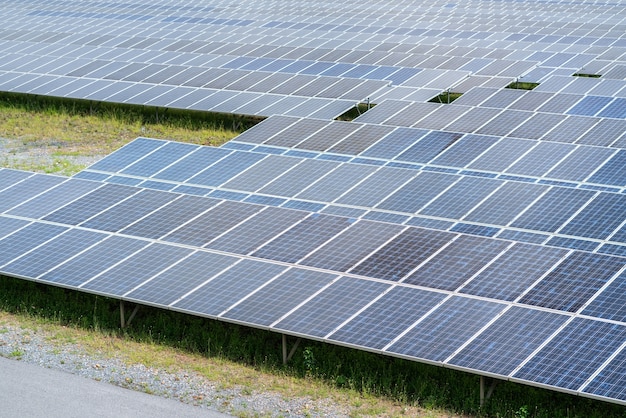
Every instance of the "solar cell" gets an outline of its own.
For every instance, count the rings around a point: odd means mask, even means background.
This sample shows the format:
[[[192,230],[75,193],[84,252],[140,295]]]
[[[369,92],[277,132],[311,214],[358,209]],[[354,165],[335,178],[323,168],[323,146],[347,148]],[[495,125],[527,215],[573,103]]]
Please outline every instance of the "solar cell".
[[[417,175],[413,171],[395,168],[383,167],[362,182],[336,201],[337,203],[357,206],[370,207],[375,205],[397,189],[399,185],[404,183]]]
[[[226,201],[215,206],[206,212],[181,226],[162,238],[164,240],[194,246],[202,246],[256,213],[262,209],[262,206],[237,202]]]
[[[238,259],[233,257],[217,254],[202,252],[196,252],[171,268],[159,274],[152,279],[125,295],[125,298],[148,302],[166,306],[178,300],[182,297],[225,269],[233,265]]]
[[[398,128],[384,137],[361,154],[363,156],[368,157],[392,159],[426,135],[429,131],[409,128]]]
[[[387,290],[391,286],[379,282],[369,281],[348,277],[342,277],[320,293],[288,315],[274,326],[274,328],[299,333],[316,336],[321,338],[330,333],[359,310]]]
[[[230,320],[242,321],[260,326],[268,326],[275,322],[308,298],[332,282],[337,276],[331,274],[294,268],[287,271],[239,303],[229,309],[221,316]]]
[[[208,186],[217,186],[226,182],[230,179],[244,170],[252,166],[264,158],[266,155],[255,153],[249,153],[236,151],[231,154],[221,159],[209,167],[192,177],[186,182],[190,183]]]
[[[101,187],[66,205],[48,215],[43,219],[49,221],[74,225],[78,224],[107,209],[111,206],[129,197],[138,192],[138,189],[127,186],[116,185],[112,184],[106,184]]]
[[[584,207],[581,211],[562,228],[559,232],[565,234],[583,237],[602,239],[606,238],[626,220],[626,214],[624,210],[626,207],[626,195],[605,193],[601,193]]]
[[[0,267],[10,262],[14,259],[24,254],[67,230],[66,227],[48,224],[34,223],[23,228],[10,235],[4,237],[0,242]]]
[[[626,151],[620,150],[596,171],[594,173],[588,180],[589,182],[603,184],[618,186],[626,186]]]
[[[553,187],[544,194],[514,221],[510,226],[540,231],[555,232],[573,215],[591,199],[594,197],[595,193],[590,191],[575,189]]]
[[[461,138],[462,134],[438,131],[437,132],[433,132],[423,137],[405,151],[395,158],[396,160],[413,162],[418,163],[424,163],[429,161],[438,155],[453,144],[457,140]]]
[[[341,165],[294,197],[301,199],[328,202],[333,201],[360,182],[365,179],[377,169],[372,166],[354,165]]]
[[[274,264],[251,260],[244,260],[221,272],[212,272],[203,285],[171,304],[177,309],[199,313],[203,315],[214,316],[218,315],[253,291],[272,279],[286,269],[286,267]],[[197,273],[201,275],[202,271]]]
[[[425,172],[421,172],[417,176],[380,203],[376,207],[380,209],[386,209],[400,212],[415,213],[417,212],[437,196],[460,179],[456,176],[441,173]]]
[[[127,175],[132,175],[145,177],[149,177],[171,164],[195,150],[197,147],[193,145],[180,143],[168,142],[157,150],[126,168],[120,172]]]
[[[546,186],[532,184],[512,182],[506,182],[490,196],[462,219],[469,221],[480,222],[501,225],[508,225],[522,211],[530,205],[541,195],[547,190]]]
[[[252,255],[256,257],[272,259],[274,260],[294,263],[301,259],[347,227],[354,221],[346,218],[314,213],[280,235],[256,251]]]
[[[45,273],[65,260],[73,256],[107,237],[105,234],[91,231],[72,229],[62,234],[18,259],[2,267],[2,272],[10,274],[25,277],[30,277],[35,278]]]
[[[567,326],[552,339],[519,370],[512,375],[516,378],[572,390],[578,389],[597,369],[623,342],[626,335],[626,327],[620,325],[579,318],[574,318]]]
[[[76,287],[109,268],[148,245],[148,242],[125,237],[114,236],[111,236],[99,242],[94,246],[61,264],[39,278],[42,280],[53,283],[58,283],[67,286]]]
[[[567,316],[554,313],[523,308],[514,306],[503,314],[497,320],[481,333],[449,361],[449,363],[473,369],[485,371],[504,376],[509,375],[518,366],[554,332],[567,321]]]
[[[454,234],[417,228],[409,228],[393,239],[349,271],[351,273],[395,281],[399,281],[416,267],[431,256],[454,237]]]
[[[13,218],[1,217],[0,215],[0,239],[27,225],[30,222],[23,220]]]
[[[304,189],[335,168],[339,165],[337,162],[313,160],[306,159],[292,169],[260,189],[259,193],[269,194],[277,196],[294,197]]]
[[[487,301],[453,296],[447,300],[433,312],[419,322],[390,346],[387,351],[417,358],[440,362],[444,361],[466,342],[469,338],[477,332],[500,312],[504,309],[505,305]]]
[[[43,192],[61,183],[65,180],[63,177],[46,176],[36,174],[14,185],[7,188],[0,192],[0,212],[5,212],[27,199],[34,197]]]
[[[90,291],[112,296],[121,296],[152,277],[175,264],[191,254],[193,250],[184,248],[160,244],[156,243],[149,246],[134,254],[122,262],[96,276],[96,277],[80,285],[80,288]]]
[[[462,177],[462,178],[424,208],[419,213],[423,215],[428,215],[456,219],[460,219],[488,196],[501,186],[503,182],[495,180],[476,177]]]
[[[390,342],[431,309],[443,300],[445,295],[421,290],[398,286],[391,289],[391,290],[352,319],[330,335],[329,339],[381,350]]]
[[[183,182],[189,179],[211,165],[230,154],[232,152],[225,149],[206,147],[199,147],[197,150],[168,167],[163,167],[161,171],[155,174],[153,178],[164,180]]]
[[[610,399],[626,400],[626,381],[625,379],[623,365],[625,361],[626,351],[623,350],[605,366],[584,389],[584,392],[590,393]]]
[[[167,205],[134,223],[123,229],[121,233],[147,238],[156,239],[163,236],[216,205],[219,201],[215,199],[197,197],[193,196],[182,196]]]
[[[377,249],[402,231],[405,227],[362,220],[352,225],[342,233],[312,253],[299,263],[299,264],[315,267],[344,272],[348,270],[361,260]]]
[[[461,236],[434,256],[404,280],[403,282],[446,290],[453,290],[457,288],[470,278],[510,245],[506,241],[487,240],[482,238],[469,236]]]
[[[597,291],[626,264],[626,260],[610,256],[581,252],[575,252],[568,257],[519,300],[520,302],[549,308],[572,312],[578,311],[593,294]]]
[[[536,281],[546,274],[567,255],[567,250],[520,243],[516,243],[499,257],[495,259],[483,270],[470,281],[459,289],[459,292],[507,301],[512,301],[516,299]]]
[[[123,169],[129,165],[165,144],[166,142],[144,138],[139,138],[126,145],[117,152],[113,153],[91,166],[90,169],[111,172],[117,172]]]

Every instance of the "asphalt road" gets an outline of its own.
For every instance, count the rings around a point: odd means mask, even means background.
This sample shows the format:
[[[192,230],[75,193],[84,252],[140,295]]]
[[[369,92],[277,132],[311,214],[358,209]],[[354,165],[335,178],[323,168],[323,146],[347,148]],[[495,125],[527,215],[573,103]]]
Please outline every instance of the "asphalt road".
[[[109,384],[85,378],[68,373],[10,359],[0,357],[0,418],[28,417],[67,418],[79,417],[154,418],[190,417],[195,418],[228,418],[228,415],[182,403],[177,401],[130,390]]]

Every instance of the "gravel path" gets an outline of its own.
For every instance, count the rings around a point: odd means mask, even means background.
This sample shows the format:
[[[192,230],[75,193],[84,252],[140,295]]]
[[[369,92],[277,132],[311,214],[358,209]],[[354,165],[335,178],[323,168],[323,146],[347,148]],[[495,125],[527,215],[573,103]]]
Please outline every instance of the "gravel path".
[[[166,371],[147,367],[141,364],[128,365],[117,359],[100,358],[89,354],[77,344],[61,344],[50,342],[52,334],[40,330],[36,331],[9,324],[0,325],[0,356],[16,359],[54,369],[62,370],[82,376],[128,388],[168,398],[238,416],[295,417],[343,417],[349,415],[349,411],[329,400],[313,400],[306,398],[285,399],[277,393],[251,393],[243,388],[221,389],[218,382],[212,382],[193,372],[170,373]]]

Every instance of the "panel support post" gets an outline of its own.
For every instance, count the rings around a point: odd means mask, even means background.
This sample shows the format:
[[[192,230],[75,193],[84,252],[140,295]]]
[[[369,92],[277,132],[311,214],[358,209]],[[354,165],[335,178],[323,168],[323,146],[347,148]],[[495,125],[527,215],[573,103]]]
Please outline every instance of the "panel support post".
[[[480,376],[480,407],[482,408],[486,400],[490,399],[496,386],[498,381],[496,379],[492,379],[488,388],[486,388],[487,382],[487,378],[483,376]],[[484,390],[487,389],[487,392]]]
[[[288,362],[293,356],[301,340],[302,339],[298,338],[289,352],[288,353],[287,342],[287,336],[286,334],[282,334],[282,347],[283,363],[285,366]]]
[[[125,313],[125,305],[124,301],[120,300],[120,324],[122,329],[129,325],[137,313],[139,309],[139,305],[136,305],[130,316],[126,320]]]

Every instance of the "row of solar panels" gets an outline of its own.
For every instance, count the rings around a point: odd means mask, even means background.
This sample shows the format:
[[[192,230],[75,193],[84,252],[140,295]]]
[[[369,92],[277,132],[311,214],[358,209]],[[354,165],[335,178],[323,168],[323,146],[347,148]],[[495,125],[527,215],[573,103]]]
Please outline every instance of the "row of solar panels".
[[[275,114],[284,114],[296,116],[313,116],[325,119],[333,119],[354,107],[356,101],[339,99],[246,92],[159,85],[118,81],[90,79],[49,75],[38,75],[9,72],[0,72],[0,87],[3,91],[79,99],[103,101],[126,104],[146,105],[178,109],[232,113],[256,116],[269,116]]]
[[[537,112],[509,109],[500,109],[484,107],[475,107],[451,104],[441,105],[433,103],[422,103],[394,100],[386,100],[356,119],[355,121],[395,126],[403,126],[446,131],[498,136],[509,136],[518,138],[603,146],[611,146],[621,148],[626,147],[626,119],[615,119]],[[546,105],[561,105],[562,96],[558,95]]]
[[[306,155],[311,158],[330,159],[338,161],[351,161],[349,155],[357,156],[359,162],[375,165],[388,165],[406,168],[420,169],[419,164],[428,164],[451,173],[460,173],[449,168],[465,169],[463,175],[477,169],[475,175],[485,177],[528,176],[524,182],[562,180],[569,182],[586,182],[606,186],[616,186],[606,190],[617,191],[626,185],[624,169],[625,151],[612,148],[501,137],[440,131],[429,131],[413,128],[399,128],[354,122],[327,121],[278,116],[274,116],[243,133],[226,146],[276,154],[299,155],[297,151],[315,151]],[[238,142],[260,145],[251,149]],[[285,151],[275,147],[290,148]],[[579,187],[595,187],[590,185],[582,185]]]
[[[609,81],[604,79],[605,84],[597,86],[607,89],[605,91],[611,95],[621,96],[614,99],[607,96],[590,94],[586,95],[573,93],[574,90],[568,90],[557,94],[540,88],[543,84],[531,91],[515,89],[499,89],[483,87],[477,87],[470,90],[454,101],[454,105],[476,106],[501,109],[506,108],[516,110],[536,111],[550,113],[580,115],[624,119],[623,111],[626,98],[626,81],[616,80]],[[624,93],[619,93],[621,86],[624,86]],[[581,112],[584,108],[587,112]]]
[[[419,225],[486,236],[496,236],[571,248],[593,250],[606,241],[597,251],[622,254],[626,248],[618,244],[626,241],[626,214],[622,211],[626,201],[626,194],[567,188],[556,185],[538,184],[465,175],[364,164],[305,158],[301,156],[277,155],[189,145],[155,140],[139,139],[97,163],[78,177],[166,190],[178,190],[191,193],[273,205],[334,213],[404,224]]]
[[[1,193],[12,197],[12,202],[4,201],[0,222],[0,271],[4,274],[206,316],[426,361],[564,390],[625,401],[623,376],[619,372],[626,332],[622,286],[626,258],[559,249],[333,216],[135,188],[7,170],[0,170]],[[21,183],[35,180],[48,188],[14,193]],[[434,289],[459,290],[477,298]],[[365,280],[364,275],[383,280]]]

